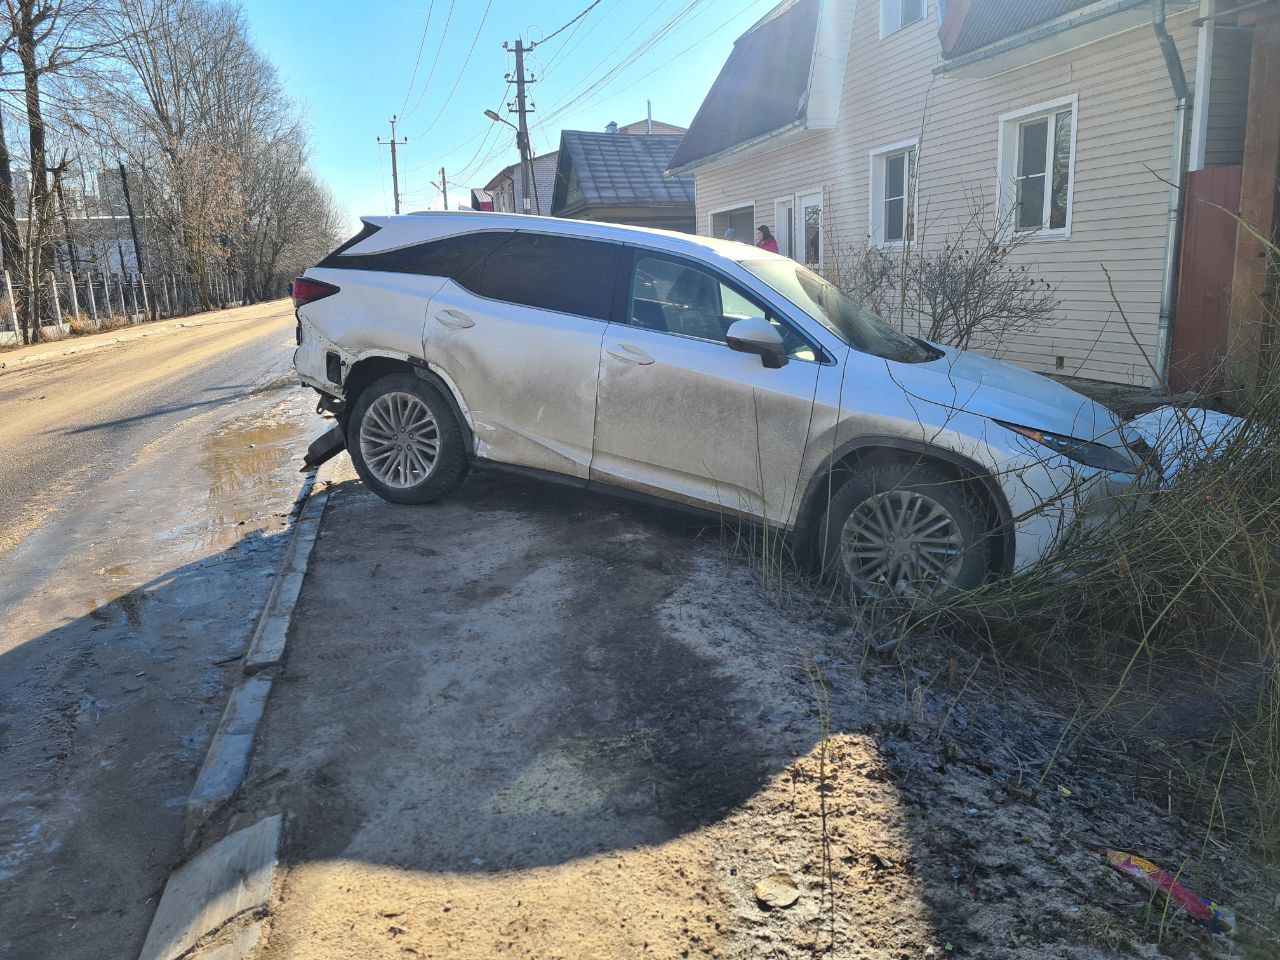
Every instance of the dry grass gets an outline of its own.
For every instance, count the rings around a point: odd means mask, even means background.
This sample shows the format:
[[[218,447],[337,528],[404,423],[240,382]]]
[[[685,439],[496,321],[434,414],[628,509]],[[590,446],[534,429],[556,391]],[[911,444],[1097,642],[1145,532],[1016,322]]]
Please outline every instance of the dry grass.
[[[1280,374],[1262,378],[1242,413],[1243,426],[1155,493],[1139,494],[1118,508],[1113,521],[1074,535],[1044,562],[1012,578],[951,599],[917,617],[914,628],[958,632],[987,644],[1003,662],[1029,666],[1071,687],[1080,705],[1080,718],[1062,748],[1067,751],[1100,722],[1121,730],[1161,729],[1169,743],[1167,756],[1151,759],[1176,774],[1198,800],[1211,829],[1235,839],[1257,840],[1268,851],[1280,851],[1280,673],[1277,669],[1277,629],[1280,625],[1280,398]]]

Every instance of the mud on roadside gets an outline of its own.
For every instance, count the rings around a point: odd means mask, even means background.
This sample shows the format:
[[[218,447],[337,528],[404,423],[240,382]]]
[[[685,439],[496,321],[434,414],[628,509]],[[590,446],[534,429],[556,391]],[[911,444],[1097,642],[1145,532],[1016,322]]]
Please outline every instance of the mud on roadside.
[[[290,816],[285,872],[272,907],[265,957],[808,957],[1059,957],[1275,955],[1269,878],[1238,852],[1204,843],[1203,831],[1136,796],[1125,760],[1101,748],[1052,760],[1064,723],[1026,690],[987,688],[964,651],[914,647],[888,659],[870,655],[819,598],[797,592],[782,609],[763,601],[747,565],[726,555],[717,538],[668,514],[489,474],[476,474],[451,500],[425,509],[397,508],[377,500],[349,479],[335,488],[246,787],[211,835],[284,809]],[[1103,867],[1107,846],[1133,850],[1181,872],[1184,882],[1241,910],[1243,947],[1212,940],[1184,921],[1150,922],[1144,896]],[[797,894],[791,905],[768,907],[756,898],[756,884],[771,877]]]

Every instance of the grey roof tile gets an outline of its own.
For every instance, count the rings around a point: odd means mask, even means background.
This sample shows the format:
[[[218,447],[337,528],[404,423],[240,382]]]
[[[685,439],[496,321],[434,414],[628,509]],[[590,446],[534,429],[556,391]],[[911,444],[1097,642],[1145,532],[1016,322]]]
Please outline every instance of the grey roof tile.
[[[562,131],[553,214],[565,209],[565,187],[571,175],[576,175],[586,206],[599,206],[673,204],[693,204],[694,184],[692,176],[666,177],[664,172],[682,139],[679,135],[634,135],[580,131]]]
[[[787,0],[736,41],[733,49],[704,100],[671,163],[672,169],[713,156],[724,150],[804,119],[809,77],[818,23],[819,0]]]

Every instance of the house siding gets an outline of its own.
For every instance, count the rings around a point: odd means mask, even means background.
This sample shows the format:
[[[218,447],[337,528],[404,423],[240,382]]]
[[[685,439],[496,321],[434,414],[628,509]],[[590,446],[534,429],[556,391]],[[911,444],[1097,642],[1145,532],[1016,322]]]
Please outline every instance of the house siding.
[[[530,198],[530,213],[535,215],[550,216],[557,164],[557,153],[553,152],[532,158],[535,193]],[[490,183],[490,192],[493,197],[495,212],[523,213],[523,179],[519,165],[515,165],[510,170],[510,178],[503,176]]]
[[[878,3],[861,3],[855,12],[838,127],[782,148],[764,148],[695,172],[699,232],[707,232],[707,210],[754,201],[757,223],[772,224],[774,198],[820,185],[824,188],[824,270],[832,274],[833,257],[868,241],[871,152],[879,147],[919,138],[917,236],[934,244],[965,222],[972,203],[993,204],[998,192],[999,115],[1072,95],[1078,97],[1074,190],[1070,238],[1032,241],[1015,252],[1015,263],[1056,287],[1060,306],[1054,321],[988,351],[1035,369],[1123,383],[1148,382],[1155,349],[1173,123],[1173,101],[1166,67],[1151,29],[1136,29],[989,79],[933,78],[940,57],[935,4],[924,20],[880,40]],[[1190,81],[1195,73],[1196,38],[1189,14],[1169,19]],[[1112,300],[1102,265],[1109,271],[1120,309]]]

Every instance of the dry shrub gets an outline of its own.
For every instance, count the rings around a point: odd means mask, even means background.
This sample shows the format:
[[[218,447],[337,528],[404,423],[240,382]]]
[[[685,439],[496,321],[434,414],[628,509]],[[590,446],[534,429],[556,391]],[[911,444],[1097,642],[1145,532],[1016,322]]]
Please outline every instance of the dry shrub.
[[[927,236],[928,224],[921,222],[915,242],[905,248],[831,244],[836,251],[828,270],[831,282],[913,336],[963,349],[979,348],[996,356],[1020,338],[1051,322],[1059,306],[1054,285],[1039,276],[1026,257],[1032,234],[1015,231],[1011,219],[995,217],[986,204],[974,200],[967,218],[950,226],[942,237]]]
[[[1209,455],[1186,464],[1167,484],[1119,503],[1113,521],[1076,532],[1041,564],[1009,579],[954,598],[921,615],[919,626],[958,628],[991,644],[999,656],[1032,665],[1074,684],[1082,704],[1081,720],[1063,746],[1068,750],[1098,721],[1139,730],[1160,727],[1166,740],[1180,744],[1167,760],[1197,773],[1214,821],[1226,832],[1245,831],[1271,849],[1280,849],[1280,674],[1277,670],[1277,632],[1280,622],[1280,372],[1274,371],[1257,382],[1238,430],[1216,442],[1197,432],[1200,419],[1184,413],[1180,428],[1206,440]]]

